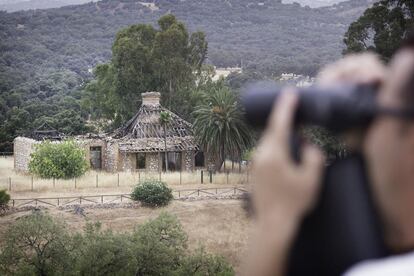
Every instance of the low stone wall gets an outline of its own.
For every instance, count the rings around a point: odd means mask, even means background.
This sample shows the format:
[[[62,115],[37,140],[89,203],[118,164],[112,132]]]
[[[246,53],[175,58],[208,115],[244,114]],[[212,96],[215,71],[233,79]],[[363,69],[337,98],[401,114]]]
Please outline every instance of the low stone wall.
[[[38,142],[32,139],[24,137],[17,137],[14,141],[14,167],[15,171],[20,172],[26,173],[30,171],[29,170],[30,155],[34,152],[35,148],[34,146],[40,142]]]

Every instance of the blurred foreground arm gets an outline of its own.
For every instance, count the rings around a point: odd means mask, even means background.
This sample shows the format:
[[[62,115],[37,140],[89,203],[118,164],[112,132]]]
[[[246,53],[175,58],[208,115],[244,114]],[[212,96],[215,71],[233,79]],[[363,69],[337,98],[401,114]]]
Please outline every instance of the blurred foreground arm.
[[[256,217],[256,223],[249,253],[245,274],[257,276],[266,275],[283,275],[289,249],[302,218],[313,205],[316,199],[320,184],[324,161],[323,154],[316,148],[310,145],[302,146],[302,160],[300,164],[295,163],[290,156],[289,141],[292,129],[294,111],[297,101],[297,97],[294,92],[286,92],[281,97],[274,109],[267,128],[258,148],[253,161],[253,201]]]

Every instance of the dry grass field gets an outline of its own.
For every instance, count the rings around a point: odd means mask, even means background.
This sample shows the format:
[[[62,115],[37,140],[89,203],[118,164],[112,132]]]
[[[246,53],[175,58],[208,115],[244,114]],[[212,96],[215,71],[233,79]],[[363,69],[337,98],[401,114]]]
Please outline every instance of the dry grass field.
[[[101,222],[103,227],[118,232],[122,232],[129,231],[139,224],[144,222],[150,218],[154,218],[162,211],[166,211],[176,215],[182,224],[189,237],[189,242],[190,248],[195,248],[202,244],[208,252],[222,255],[239,271],[242,260],[247,248],[247,241],[251,222],[250,222],[242,208],[242,202],[238,200],[205,200],[192,202],[180,201],[174,201],[167,207],[160,209],[152,209],[140,207],[135,209],[131,208],[101,209],[85,209],[85,217],[79,215],[75,215],[71,210],[60,210],[56,208],[51,208],[46,211],[54,217],[64,218],[64,220],[73,231],[80,231],[87,222]],[[0,241],[9,226],[20,217],[29,214],[31,211],[23,211],[0,217]]]
[[[210,178],[208,172],[203,172],[203,184],[201,184],[201,171],[197,171],[190,173],[156,173],[130,172],[112,173],[92,171],[88,172],[82,177],[77,179],[63,180],[42,179],[26,174],[16,173],[13,169],[13,157],[0,157],[0,189],[7,189],[12,188],[9,192],[13,198],[55,197],[56,196],[83,196],[100,194],[125,194],[130,193],[133,187],[138,183],[146,179],[160,179],[165,182],[174,190],[182,189],[205,188],[214,188],[238,186],[242,186],[246,184],[249,176],[247,172],[239,173],[236,172],[227,174],[224,173],[212,175],[212,183],[210,183]]]
[[[101,222],[104,228],[119,232],[129,231],[137,225],[157,216],[161,211],[166,211],[176,215],[182,224],[189,237],[189,244],[192,249],[202,245],[209,252],[223,255],[239,271],[242,258],[246,250],[250,226],[250,222],[242,208],[242,200],[216,200],[210,199],[198,201],[174,201],[167,207],[159,209],[153,209],[141,207],[133,208],[126,208],[122,207],[102,209],[85,208],[85,216],[76,215],[72,210],[62,210],[55,207],[48,207],[46,211],[53,216],[63,218],[72,231],[81,231],[87,222]],[[118,188],[118,174],[111,174],[103,172],[90,172],[82,178],[76,180],[76,189],[74,180],[56,181],[53,187],[53,180],[45,180],[33,178],[33,191],[31,187],[32,176],[28,175],[18,174],[13,171],[13,157],[0,157],[0,189],[8,189],[10,176],[12,180],[12,191],[9,192],[13,198],[32,198],[72,196],[79,196],[113,194],[127,194],[131,192],[133,186],[146,177],[159,179],[159,174],[147,175],[135,173],[119,173],[120,183]],[[182,174],[180,183],[180,173],[161,174],[161,179],[166,182],[172,189],[177,190],[199,188],[219,188],[235,186],[245,187],[247,174],[221,174],[213,175],[213,183],[209,184],[209,176],[205,172],[204,179],[204,184],[200,184],[200,172],[192,174]],[[0,241],[9,226],[20,217],[28,214],[32,211],[21,211],[0,217]],[[98,175],[99,187],[96,189],[96,175]]]

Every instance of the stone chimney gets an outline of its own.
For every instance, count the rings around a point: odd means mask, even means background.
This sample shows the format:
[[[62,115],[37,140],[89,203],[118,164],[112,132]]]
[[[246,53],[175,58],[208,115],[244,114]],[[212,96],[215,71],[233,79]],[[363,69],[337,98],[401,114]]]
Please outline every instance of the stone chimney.
[[[147,92],[141,94],[142,96],[142,105],[149,106],[156,106],[160,105],[160,100],[161,94],[158,92]]]

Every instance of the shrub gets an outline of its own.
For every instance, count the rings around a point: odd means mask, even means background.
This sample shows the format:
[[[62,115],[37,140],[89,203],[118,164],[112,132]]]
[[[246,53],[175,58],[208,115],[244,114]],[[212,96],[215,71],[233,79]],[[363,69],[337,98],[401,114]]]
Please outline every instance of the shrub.
[[[135,246],[135,256],[137,266],[135,270],[137,275],[171,275],[173,271],[179,268],[182,259],[184,258],[187,247],[187,235],[184,231],[182,226],[176,217],[167,213],[163,212],[157,218],[150,221],[137,227],[133,234],[132,241]]]
[[[85,151],[74,141],[68,140],[60,143],[56,143],[47,141],[37,145],[34,153],[32,153],[29,165],[30,172],[31,172],[43,178],[68,179],[81,176],[87,171],[88,167],[86,160]]]
[[[202,248],[193,254],[188,254],[187,245],[188,237],[178,219],[174,216],[163,212],[156,218],[138,226],[132,233],[114,233],[108,230],[101,230],[100,224],[87,224],[84,232],[72,234],[65,223],[42,212],[37,211],[30,215],[22,217],[9,228],[4,237],[0,251],[0,275],[223,275],[234,275],[233,269],[223,258],[206,253]]]
[[[186,257],[182,262],[179,269],[176,271],[176,275],[216,275],[225,276],[236,275],[232,267],[223,257],[210,254],[206,253],[204,248],[200,247],[195,253],[191,255]]]
[[[8,206],[9,205],[7,205],[10,200],[10,195],[4,190],[0,190],[0,214],[4,213],[2,212],[6,210],[7,210]]]
[[[142,204],[147,206],[154,207],[164,206],[168,205],[171,200],[173,199],[172,190],[167,187],[166,183],[156,180],[149,180],[137,185],[131,195],[133,200],[142,202]]]
[[[50,216],[38,211],[30,215],[22,217],[14,224],[10,227],[5,235],[4,242],[0,256],[0,275],[57,275],[61,274],[65,275],[71,269],[70,248],[71,241],[67,230],[67,226],[62,221],[54,219]]]
[[[115,233],[109,230],[102,231],[100,222],[95,224],[87,223],[84,234],[76,234],[74,237],[74,244],[76,249],[73,253],[76,257],[73,265],[76,272],[74,275],[134,275],[136,264],[133,250],[133,246],[128,235]]]

